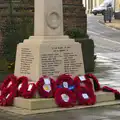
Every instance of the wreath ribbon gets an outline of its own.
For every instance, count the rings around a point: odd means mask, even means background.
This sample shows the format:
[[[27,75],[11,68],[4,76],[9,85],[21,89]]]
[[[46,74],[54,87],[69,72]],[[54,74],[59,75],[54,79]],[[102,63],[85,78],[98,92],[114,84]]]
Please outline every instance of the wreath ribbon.
[[[18,78],[17,81],[17,96],[23,96],[24,91],[27,91],[28,83],[28,77],[22,76]]]
[[[27,89],[25,89],[25,91],[23,93],[23,97],[26,98],[33,98],[35,95],[36,91],[36,87],[35,83],[29,83]]]

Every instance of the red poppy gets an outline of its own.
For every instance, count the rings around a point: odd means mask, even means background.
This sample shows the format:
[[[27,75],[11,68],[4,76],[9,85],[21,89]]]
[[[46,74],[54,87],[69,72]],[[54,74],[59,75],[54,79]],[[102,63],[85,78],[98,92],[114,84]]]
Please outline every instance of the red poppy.
[[[81,87],[85,87],[85,86],[91,90],[92,89],[93,91],[93,85],[89,78],[84,75],[85,76],[76,76],[74,79],[74,83],[76,89],[78,86],[78,89],[81,85]]]
[[[105,92],[111,92],[115,94],[115,98],[118,99],[120,99],[120,92],[114,89],[107,86],[105,86],[101,89]]]
[[[17,79],[17,96],[22,96],[22,94],[25,93],[23,92],[27,90],[28,84],[28,78],[24,76],[20,77]]]
[[[6,106],[6,99],[2,96],[0,96],[0,106]]]
[[[75,91],[77,98],[79,106],[80,105],[92,105],[96,103],[96,95],[95,95],[93,90],[91,89],[92,90],[88,89],[85,85],[84,87],[77,87]]]
[[[99,82],[96,76],[92,74],[88,73],[87,75],[86,73],[86,77],[87,77],[93,80],[94,87],[95,91],[100,91],[101,89]]]
[[[14,75],[8,75],[3,82],[0,87],[0,89],[2,92],[5,88],[6,89],[10,88],[17,83],[17,77]]]
[[[15,85],[13,85],[12,88],[5,89],[7,90],[4,92],[3,93],[0,97],[0,105],[3,106],[11,106],[13,103],[13,101],[16,95],[17,91],[17,86]]]
[[[36,84],[38,92],[40,96],[40,97],[45,98],[49,98],[53,97],[56,90],[56,84],[54,80],[53,79],[46,76],[44,76],[39,79],[39,80]]]
[[[61,88],[57,89],[57,90],[55,94],[55,100],[56,104],[60,107],[66,107],[64,108],[72,107],[76,105],[76,97],[75,93],[70,90],[67,88]]]
[[[72,76],[67,74],[63,74],[59,76],[58,77],[56,81],[57,88],[69,88],[73,87],[74,89],[73,85],[74,87],[73,78],[71,77]]]
[[[23,97],[26,98],[33,98],[35,96],[36,90],[36,85],[33,83],[29,83],[28,88],[27,86],[27,91],[25,88],[25,91],[23,93]]]

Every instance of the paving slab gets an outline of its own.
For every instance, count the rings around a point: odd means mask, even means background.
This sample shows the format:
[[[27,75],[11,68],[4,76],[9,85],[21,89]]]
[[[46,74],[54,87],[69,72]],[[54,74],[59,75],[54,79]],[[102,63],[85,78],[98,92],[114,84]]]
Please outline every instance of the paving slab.
[[[78,106],[70,108],[53,108],[45,109],[37,110],[33,110],[23,109],[15,107],[0,107],[0,109],[6,112],[8,112],[21,115],[25,115],[40,114],[44,114],[54,112],[61,112],[66,111],[77,110],[89,108],[93,108],[105,106],[117,105],[120,104],[120,101],[110,101],[108,102],[104,102],[98,103],[94,105],[86,106]]]
[[[105,24],[103,20],[99,20],[99,22],[106,25],[106,26],[114,28],[120,30],[120,20],[113,19],[111,23],[108,22],[106,23]]]

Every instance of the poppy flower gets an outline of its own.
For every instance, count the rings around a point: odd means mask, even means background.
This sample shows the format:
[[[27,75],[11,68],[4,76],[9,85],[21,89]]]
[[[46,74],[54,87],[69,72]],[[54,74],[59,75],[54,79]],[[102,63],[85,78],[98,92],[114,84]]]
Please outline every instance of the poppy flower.
[[[49,98],[53,97],[56,90],[56,83],[55,82],[52,78],[45,76],[41,77],[40,78],[36,84],[38,92],[40,96],[40,97],[45,98]]]
[[[77,87],[75,91],[77,99],[79,105],[92,105],[96,103],[96,95],[95,95],[93,90],[91,88],[91,90],[87,88],[87,86],[82,87],[84,86],[79,86],[81,87]]]
[[[28,84],[28,78],[24,76],[22,76],[18,78],[17,81],[17,96],[22,96],[22,94],[25,93],[23,92],[27,90]]]
[[[33,83],[29,83],[27,87],[27,90],[26,88],[22,95],[24,98],[33,98],[35,96],[36,90],[36,85]]]
[[[56,104],[60,107],[64,107],[67,108],[72,107],[76,105],[76,97],[75,93],[67,88],[61,88],[57,89],[57,90],[55,94],[55,100]]]
[[[71,90],[74,90],[74,86],[73,79],[71,76],[72,75],[65,74],[63,74],[59,76],[58,77],[56,81],[57,88],[67,88]]]

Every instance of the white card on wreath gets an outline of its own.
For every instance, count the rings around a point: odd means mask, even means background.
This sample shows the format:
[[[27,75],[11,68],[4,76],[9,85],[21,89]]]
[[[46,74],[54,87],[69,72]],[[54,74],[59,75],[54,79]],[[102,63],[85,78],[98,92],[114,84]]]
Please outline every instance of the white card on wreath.
[[[44,82],[46,85],[50,85],[50,79],[48,78],[44,78]]]
[[[10,95],[9,93],[6,97],[6,100]]]
[[[64,101],[67,102],[69,101],[69,96],[65,94],[62,94],[61,96]]]
[[[33,86],[31,83],[28,88],[28,91],[32,91],[31,90]]]
[[[67,82],[63,82],[63,86],[64,88],[68,88],[68,83]]]
[[[49,93],[51,90],[52,89],[50,85],[46,84],[44,84],[43,87],[44,90]]]
[[[89,96],[85,93],[81,95],[83,96],[82,97],[85,99],[89,99]]]
[[[18,87],[18,90],[20,90],[22,86],[22,82]]]
[[[85,81],[86,80],[85,76],[79,76],[79,78],[81,81]]]
[[[8,89],[12,84],[12,82],[10,81],[7,87]]]

